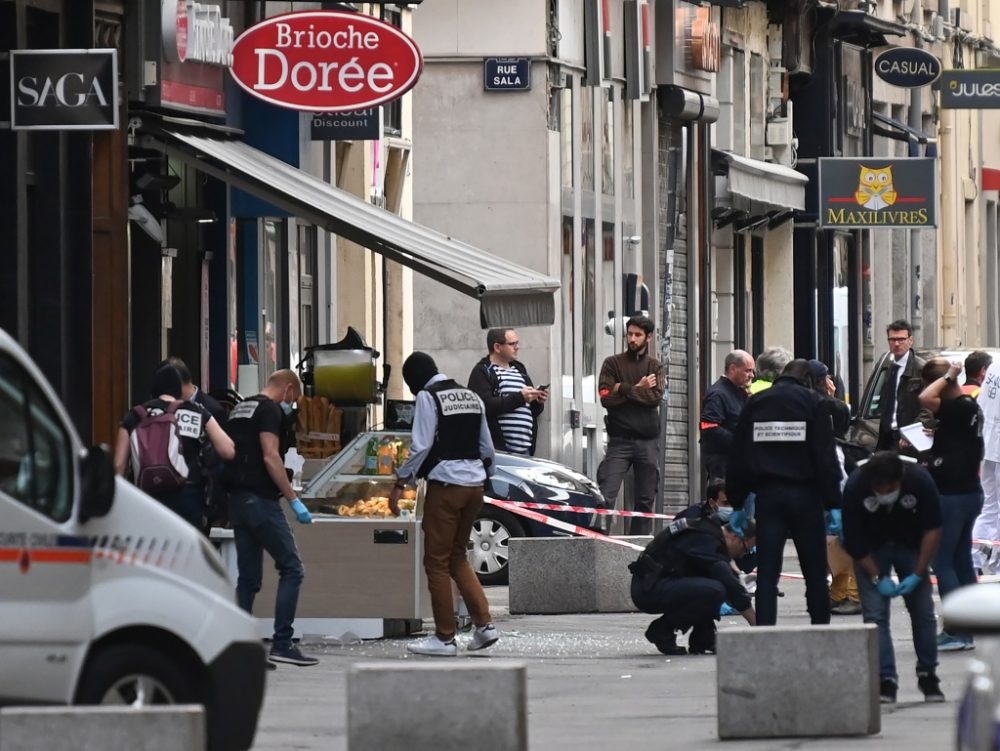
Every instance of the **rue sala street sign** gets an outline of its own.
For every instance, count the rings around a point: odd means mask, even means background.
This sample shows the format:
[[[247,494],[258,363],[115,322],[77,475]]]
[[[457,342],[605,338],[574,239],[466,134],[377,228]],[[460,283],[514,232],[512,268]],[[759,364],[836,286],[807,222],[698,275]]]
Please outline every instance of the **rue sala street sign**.
[[[415,85],[422,71],[423,58],[415,42],[396,27],[365,14],[339,11],[304,11],[275,16],[247,29],[235,42],[230,72],[237,83],[250,94],[278,106],[304,111],[337,112],[364,110],[399,98]]]

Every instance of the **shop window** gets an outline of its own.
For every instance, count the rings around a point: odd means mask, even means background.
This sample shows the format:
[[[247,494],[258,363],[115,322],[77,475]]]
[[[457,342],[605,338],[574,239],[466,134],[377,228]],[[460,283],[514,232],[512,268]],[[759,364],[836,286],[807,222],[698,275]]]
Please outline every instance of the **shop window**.
[[[746,122],[746,54],[743,50],[734,48],[732,58],[732,111],[735,117],[741,118],[733,122],[733,132],[732,147],[734,154],[747,155]]]
[[[272,373],[287,365],[287,343],[285,339],[286,323],[283,313],[285,309],[282,291],[285,287],[283,262],[286,252],[286,221],[277,219],[263,219],[261,239],[260,294],[261,308],[260,319],[261,345],[258,353],[260,383],[265,383]]]
[[[71,442],[57,413],[29,374],[8,355],[0,355],[0,492],[59,522],[66,521],[71,514],[73,494]]]
[[[596,314],[597,310],[596,287],[597,264],[596,253],[596,234],[595,219],[586,219],[583,223],[583,274],[584,280],[582,308],[583,316],[582,348],[583,357],[584,395],[590,399],[596,391],[597,364],[596,359]]]
[[[560,123],[561,185],[567,188],[572,188],[574,183],[573,114],[573,78],[568,76],[564,87],[560,90]]]
[[[298,276],[299,298],[299,335],[300,351],[304,352],[306,348],[318,344],[318,317],[316,283],[318,244],[318,232],[315,226],[301,224],[298,228]]]
[[[589,191],[595,191],[594,156],[594,88],[584,85],[581,89],[581,115],[582,119],[581,142],[581,162],[582,184],[583,189]]]
[[[635,139],[634,104],[630,101],[624,101],[623,132],[623,190],[624,198],[631,199],[635,198],[635,180],[634,161]]]
[[[765,64],[762,56],[758,54],[751,54],[750,63],[750,131],[751,149],[750,156],[755,159],[763,160],[765,156],[765,139],[766,117],[765,109],[766,95],[766,89]]]
[[[569,399],[574,398],[575,326],[574,291],[574,221],[572,217],[562,216],[561,288],[562,304],[562,348],[563,380],[562,387],[563,397]]]
[[[336,172],[336,186],[340,188],[344,188],[344,181],[346,174],[346,167],[350,150],[352,143],[351,141],[336,141],[336,162],[335,166]]]
[[[383,110],[383,127],[385,135],[402,136],[402,96],[382,106]],[[382,17],[384,21],[400,29],[402,28],[402,15],[400,11],[382,8]]]
[[[607,100],[603,106],[602,129],[602,192],[606,195],[615,195],[615,164],[614,159],[615,137],[615,117],[614,98],[615,87],[607,89]]]
[[[384,184],[384,190],[385,208],[394,213],[399,214],[401,205],[410,151],[409,147],[397,146],[390,146],[387,151]]]

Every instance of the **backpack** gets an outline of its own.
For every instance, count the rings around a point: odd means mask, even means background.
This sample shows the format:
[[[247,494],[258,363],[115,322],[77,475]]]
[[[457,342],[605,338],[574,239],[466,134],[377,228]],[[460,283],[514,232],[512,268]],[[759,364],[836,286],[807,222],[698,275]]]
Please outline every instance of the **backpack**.
[[[153,497],[161,497],[181,489],[187,480],[189,469],[183,454],[176,413],[183,401],[177,400],[170,403],[162,414],[152,415],[141,404],[133,409],[141,420],[130,435],[131,457],[134,483],[142,490]]]

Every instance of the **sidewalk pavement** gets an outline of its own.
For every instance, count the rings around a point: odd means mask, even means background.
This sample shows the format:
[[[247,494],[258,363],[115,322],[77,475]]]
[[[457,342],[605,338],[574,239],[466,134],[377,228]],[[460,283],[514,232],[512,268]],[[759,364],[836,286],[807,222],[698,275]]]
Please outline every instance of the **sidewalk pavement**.
[[[651,616],[640,614],[607,614],[540,616],[511,616],[507,608],[507,587],[486,589],[502,640],[484,652],[460,653],[459,658],[430,658],[407,655],[404,638],[343,645],[328,642],[303,644],[303,651],[321,658],[318,667],[298,668],[283,665],[268,675],[267,694],[254,748],[263,751],[297,749],[346,750],[346,673],[353,662],[375,660],[517,660],[528,665],[529,742],[532,749],[577,751],[581,749],[720,749],[746,751],[786,749],[848,749],[864,744],[884,750],[948,749],[954,746],[956,718],[967,665],[974,652],[940,654],[939,673],[948,702],[926,705],[916,686],[915,661],[908,615],[900,599],[893,601],[892,620],[900,680],[899,704],[883,708],[882,733],[869,738],[783,739],[720,742],[717,738],[715,656],[664,657],[642,637]],[[802,581],[788,578],[780,585],[785,594],[779,601],[779,625],[808,624]],[[746,625],[739,616],[723,618],[719,630]],[[862,622],[860,616],[834,616],[834,623]],[[786,571],[798,571],[794,558],[786,561]]]

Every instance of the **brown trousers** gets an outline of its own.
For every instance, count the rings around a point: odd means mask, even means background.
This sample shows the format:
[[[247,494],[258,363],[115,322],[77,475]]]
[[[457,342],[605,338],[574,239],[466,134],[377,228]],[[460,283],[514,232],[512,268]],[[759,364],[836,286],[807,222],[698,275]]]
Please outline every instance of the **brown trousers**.
[[[437,636],[446,642],[455,636],[455,612],[451,581],[454,580],[476,626],[483,626],[491,623],[488,601],[476,575],[467,559],[467,548],[472,526],[483,504],[483,486],[469,487],[428,482],[423,512],[422,528],[424,533],[424,562]]]

